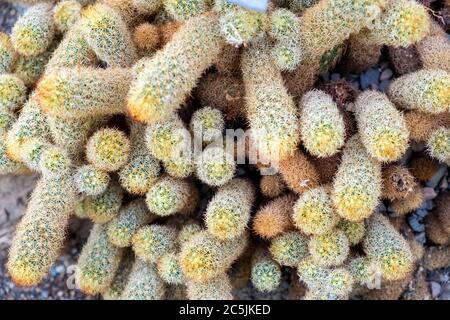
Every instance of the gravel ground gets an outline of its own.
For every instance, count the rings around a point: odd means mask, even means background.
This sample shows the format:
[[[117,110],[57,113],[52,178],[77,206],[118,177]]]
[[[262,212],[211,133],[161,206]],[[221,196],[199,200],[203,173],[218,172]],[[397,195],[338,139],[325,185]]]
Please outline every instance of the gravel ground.
[[[94,299],[99,298],[86,296],[74,288],[73,279],[74,268],[81,248],[88,235],[90,226],[89,222],[76,219],[71,221],[66,247],[46,278],[37,286],[25,289],[15,286],[7,274],[5,267],[7,256],[7,251],[14,233],[15,227],[26,207],[29,196],[34,187],[37,180],[37,176],[0,176],[0,299]],[[450,177],[448,167],[441,166],[430,181],[423,186],[427,201],[416,212],[410,215],[408,221],[417,241],[427,246],[427,241],[423,221],[428,212],[434,208],[434,200],[439,196],[439,192],[445,189],[450,189]],[[342,75],[338,73],[326,73],[321,76],[323,81],[344,79],[350,82],[355,89],[373,89],[383,91],[387,88],[394,74],[392,66],[387,62],[383,62],[359,75]],[[235,291],[235,296],[240,299],[286,299],[296,297],[289,290],[289,283],[294,275],[290,268],[283,271],[283,280],[278,290],[269,294],[263,294],[256,291],[250,284],[243,288]],[[448,268],[426,273],[426,277],[433,299],[450,300],[450,267]],[[22,6],[14,5],[0,1],[0,31],[9,33],[16,19],[25,10]],[[403,164],[408,164],[411,158],[424,150],[424,145],[413,145],[402,160]],[[207,201],[212,195],[212,191],[207,187],[201,189],[203,199],[202,204],[206,207]],[[382,203],[379,208],[379,212],[391,212],[390,207]],[[410,286],[405,294],[411,294],[415,289]],[[245,175],[244,169],[240,169],[238,174]]]

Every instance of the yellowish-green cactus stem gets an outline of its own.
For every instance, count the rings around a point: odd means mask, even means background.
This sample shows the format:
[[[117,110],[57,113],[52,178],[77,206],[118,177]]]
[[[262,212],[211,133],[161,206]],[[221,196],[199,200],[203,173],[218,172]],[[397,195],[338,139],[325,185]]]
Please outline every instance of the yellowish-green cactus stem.
[[[137,58],[136,50],[129,30],[119,11],[118,11],[107,5],[100,3],[96,3],[83,11],[81,21],[81,30],[88,44],[101,60],[111,67],[129,67],[134,63]]]
[[[238,258],[245,248],[248,242],[248,238],[246,234],[232,240],[220,240],[211,236],[207,231],[201,231],[196,235],[182,245],[180,256],[180,264],[184,274],[188,280],[199,282],[204,282],[212,279],[226,272],[233,262]]]
[[[199,180],[204,183],[215,187],[222,186],[233,178],[236,168],[234,157],[234,155],[229,153],[225,148],[218,146],[212,145],[205,148],[201,154],[196,160],[196,173]]]
[[[297,267],[297,272],[300,280],[307,284],[308,288],[314,289],[315,288],[322,283],[329,273],[329,269],[325,267],[320,265],[313,260],[312,256],[308,256],[299,263]]]
[[[343,231],[349,241],[350,245],[350,246],[354,246],[360,243],[363,239],[364,238],[366,229],[363,221],[359,222],[354,222],[343,219],[341,220],[340,220],[337,226],[339,230]]]
[[[56,48],[58,41],[55,40],[49,48],[44,52],[38,55],[34,56],[27,56],[19,55],[14,66],[14,74],[20,78],[28,88],[33,88],[44,72],[47,64]]]
[[[82,5],[78,1],[72,0],[65,0],[58,3],[53,9],[53,16],[54,22],[56,27],[59,32],[64,33],[76,23],[81,16]]]
[[[119,214],[108,223],[107,230],[108,238],[111,243],[118,247],[129,247],[131,244],[132,238],[140,227],[156,219],[156,216],[150,213],[147,208],[144,200],[140,198],[133,201],[120,209]]]
[[[252,258],[251,277],[251,281],[253,285],[258,291],[263,292],[270,292],[276,289],[280,285],[281,279],[281,269],[280,265],[271,258],[269,253],[265,249],[259,248],[254,254]]]
[[[0,137],[4,137],[7,131],[11,128],[13,124],[16,120],[16,116],[11,112],[4,110],[2,111],[0,111]]]
[[[211,0],[163,0],[164,10],[173,18],[178,21],[183,21],[181,22],[187,21],[191,18],[200,14],[205,13],[210,10],[211,6]]]
[[[107,172],[102,170],[98,169],[91,165],[84,165],[78,168],[77,168],[74,174],[74,181],[77,188],[79,192],[85,195],[90,196],[95,196],[99,195],[105,191],[110,181],[110,177]]]
[[[129,162],[122,168],[119,174],[121,186],[128,192],[135,195],[144,195],[157,180],[160,170],[160,165],[157,160],[148,154],[143,153],[133,153],[130,158]]]
[[[222,133],[224,129],[224,118],[222,113],[220,110],[210,107],[204,107],[194,112],[190,121],[190,129],[194,137],[194,139],[198,139],[204,143],[208,144],[222,137]]]
[[[126,286],[135,260],[132,251],[129,249],[123,253],[120,263],[113,280],[106,291],[102,295],[104,300],[119,300],[123,293]]]
[[[116,184],[110,184],[106,190],[99,195],[86,197],[84,201],[84,206],[86,211],[87,217],[94,221],[95,223],[99,224],[103,224],[108,222],[118,215],[122,202],[123,196],[123,192],[121,188]]]
[[[166,289],[163,282],[158,275],[155,266],[137,258],[133,266],[123,293],[120,299],[127,300],[160,300],[164,298]]]
[[[321,284],[317,287],[312,290],[313,295],[315,295],[317,299],[334,300],[348,300],[349,296],[353,289],[354,279],[351,273],[345,268],[339,268],[330,270],[327,276],[323,279]]]
[[[301,231],[308,235],[321,235],[332,230],[335,227],[339,220],[339,216],[335,213],[329,191],[326,187],[318,187],[302,193],[294,206],[292,217],[294,225]]]
[[[308,241],[306,237],[302,234],[298,232],[294,231],[289,231],[274,238],[270,243],[269,250],[274,260],[278,262],[280,265],[292,267],[296,267],[300,262],[304,258],[308,255]]]
[[[96,294],[105,292],[113,280],[123,254],[123,249],[116,247],[109,242],[106,231],[107,227],[104,225],[95,224],[92,229],[87,241],[82,250],[78,261],[75,276],[76,283],[82,292],[89,294]]]
[[[239,238],[244,233],[250,218],[250,211],[255,198],[255,189],[253,185],[248,179],[237,178],[230,181],[225,185],[219,188],[213,199],[209,202],[206,210],[205,219],[207,230],[210,234],[219,239],[224,240]]]
[[[320,0],[288,0],[287,3],[290,9],[297,13],[300,13],[306,9],[316,4]]]
[[[20,54],[27,56],[33,56],[45,52],[52,42],[54,36],[55,30],[52,13],[53,4],[44,3],[33,5],[28,9],[23,16],[20,17],[14,26],[12,31],[11,38],[12,43],[16,51]]]
[[[409,133],[404,117],[389,100],[385,94],[374,91],[367,91],[359,95],[355,105],[356,117],[360,137],[362,142],[371,156],[382,162],[389,162],[398,160],[405,152],[408,147]]]
[[[27,95],[27,90],[25,85],[21,79],[17,76],[13,74],[0,74],[0,110],[14,111],[23,105],[26,99]]]
[[[175,285],[180,285],[184,283],[184,277],[179,262],[179,257],[174,253],[166,253],[158,259],[156,266],[158,273],[162,280],[168,284]]]
[[[128,108],[131,115],[136,120],[147,123],[151,123],[170,116],[180,105],[193,88],[205,69],[214,64],[224,46],[224,41],[220,38],[218,19],[214,14],[205,14],[191,19],[176,32],[170,42],[165,45],[163,49],[159,51],[151,58],[145,61],[142,68],[133,84],[128,97]]]
[[[175,229],[172,227],[156,224],[143,226],[136,232],[132,238],[132,247],[137,257],[149,263],[154,263],[165,254],[173,251],[176,246],[176,238],[177,234]]]
[[[405,278],[412,270],[413,266],[413,256],[408,242],[396,231],[387,218],[380,214],[376,214],[370,219],[363,244],[364,250],[368,257],[375,260],[380,264],[383,278],[386,280],[397,280]]]
[[[17,53],[16,53],[11,41],[10,37],[6,34],[2,32],[0,32],[0,73],[7,73],[11,71],[12,71],[15,62],[17,58]]]
[[[357,222],[361,221],[370,216],[378,204],[381,193],[381,188],[382,184],[381,177],[381,167],[367,152],[359,137],[355,135],[347,142],[340,165],[334,179],[333,185],[332,196],[333,203],[336,211],[342,218],[352,221]]]
[[[233,300],[233,287],[229,277],[227,274],[223,274],[216,277],[205,282],[187,281],[187,297],[192,300]]]
[[[442,162],[449,164],[450,162],[450,128],[440,127],[432,133],[427,142],[427,149],[430,156]]]
[[[182,225],[181,228],[178,233],[177,240],[178,245],[180,246],[186,242],[187,242],[199,232],[202,230],[202,226],[200,224],[193,220],[191,220]]]
[[[336,229],[334,230],[319,236],[312,237],[308,245],[309,251],[314,262],[322,266],[328,267],[337,266],[341,265],[347,257],[350,251],[349,242],[344,232],[340,230]]]
[[[51,266],[59,255],[63,247],[66,231],[70,216],[76,204],[76,193],[73,187],[72,181],[67,177],[63,177],[56,179],[41,179],[34,190],[26,212],[18,226],[9,253],[9,259],[7,265],[8,271],[14,282],[22,286],[31,286],[39,283],[49,270]]]
[[[192,213],[196,209],[199,199],[198,191],[193,183],[187,180],[176,179],[169,176],[164,176],[157,181],[149,190],[146,195],[146,202],[150,211],[155,214],[161,216],[167,216],[175,214],[175,213],[188,214]]]
[[[42,153],[40,157],[39,164],[39,169],[43,176],[49,178],[54,178],[69,175],[72,168],[72,162],[70,158],[63,148],[56,146],[52,145],[45,149]]]
[[[331,96],[320,90],[312,90],[303,96],[301,104],[301,137],[306,149],[313,155],[320,157],[328,157],[333,155],[338,152],[340,148],[344,145],[345,133],[345,126],[343,117]]]
[[[403,76],[392,82],[388,90],[388,96],[397,106],[407,109],[413,109],[424,112],[433,113],[449,112],[450,108],[450,74],[442,70],[430,70],[424,69]]]
[[[293,100],[288,94],[284,86],[280,71],[277,67],[272,59],[268,46],[262,42],[248,48],[244,53],[242,59],[242,69],[246,94],[246,100],[247,116],[252,130],[250,134],[250,141],[255,144],[260,157],[266,161],[269,160],[278,161],[292,154],[300,141],[298,112]]]
[[[122,131],[116,129],[107,128],[101,129],[95,132],[93,136],[89,138],[86,148],[86,155],[89,162],[96,168],[109,172],[118,170],[128,162],[131,147],[129,139]]]
[[[62,68],[46,73],[37,86],[37,94],[40,106],[46,113],[63,118],[86,118],[103,116],[122,113],[124,112],[124,105],[129,87],[129,83],[132,77],[129,70],[120,68],[109,68],[105,69],[82,67],[72,68],[74,69]]]
[[[348,263],[348,268],[354,279],[358,283],[369,288],[376,288],[378,281],[378,286],[381,282],[381,276],[382,276],[380,264],[376,260],[370,259],[365,256],[358,256],[351,259]]]
[[[23,164],[14,160],[9,157],[7,152],[7,148],[4,141],[0,138],[0,173],[1,175],[12,174],[18,175],[22,174],[26,174],[30,172],[30,170]]]

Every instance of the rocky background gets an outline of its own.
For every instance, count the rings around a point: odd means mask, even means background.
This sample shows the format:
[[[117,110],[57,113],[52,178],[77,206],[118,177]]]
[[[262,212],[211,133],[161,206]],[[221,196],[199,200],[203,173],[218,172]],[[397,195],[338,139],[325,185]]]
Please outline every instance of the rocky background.
[[[15,230],[15,226],[24,212],[30,195],[35,186],[37,180],[37,176],[0,176],[0,300],[7,299],[97,299],[85,295],[75,288],[73,278],[74,270],[81,248],[89,234],[90,222],[83,220],[73,219],[68,230],[67,245],[47,276],[40,285],[30,288],[21,288],[14,285],[7,274],[5,266],[8,250]],[[414,279],[408,283],[384,288],[384,294],[374,294],[373,298],[399,297],[403,299],[427,299],[450,300],[450,267],[433,271],[429,271],[419,266]],[[434,209],[436,200],[441,192],[450,192],[450,181],[449,168],[444,165],[434,167],[429,180],[424,183],[424,192],[426,200],[419,209],[408,217],[408,233],[415,237],[417,241],[427,247],[427,237],[424,222],[424,218]],[[346,75],[335,72],[323,74],[320,81],[341,80],[346,80],[356,89],[376,89],[383,91],[387,88],[399,65],[393,65],[387,61],[392,61],[393,56],[409,55],[415,53],[406,50],[399,52],[386,52],[382,61],[377,65],[359,75]],[[296,280],[294,272],[285,269],[284,280],[278,290],[269,294],[262,294],[253,289],[250,284],[234,292],[237,299],[294,299],[305,289],[300,286],[290,286],[291,282]],[[0,1],[0,31],[9,33],[16,20],[25,10],[22,6]],[[423,145],[413,145],[402,160],[403,164],[408,165],[412,158],[416,157],[425,150]],[[441,22],[450,26],[450,12],[438,12]],[[391,213],[390,207],[380,203],[378,211]],[[209,198],[211,190],[203,189],[204,198]],[[425,5],[432,5],[435,0],[422,0]],[[411,68],[415,66],[405,66]]]

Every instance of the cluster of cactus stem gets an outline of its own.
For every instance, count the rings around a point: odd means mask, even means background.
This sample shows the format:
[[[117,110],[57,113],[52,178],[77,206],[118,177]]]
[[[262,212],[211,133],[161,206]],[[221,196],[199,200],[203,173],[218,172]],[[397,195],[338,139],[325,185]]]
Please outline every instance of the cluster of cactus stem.
[[[30,287],[41,282],[63,248],[69,219],[90,219],[94,225],[79,258],[75,277],[77,287],[86,294],[101,294],[104,299],[169,299],[174,285],[185,299],[233,299],[234,267],[242,264],[248,266],[243,280],[262,292],[272,292],[280,286],[285,268],[292,268],[307,289],[304,299],[348,299],[356,288],[407,278],[414,270],[415,258],[408,242],[376,207],[383,200],[390,201],[395,215],[405,216],[424,202],[419,183],[423,174],[398,164],[413,141],[425,143],[429,158],[450,166],[450,83],[449,42],[445,35],[430,32],[432,23],[424,6],[413,0],[288,0],[282,4],[272,1],[267,12],[257,12],[223,0],[165,0],[85,1],[67,0],[32,4],[17,22],[10,35],[0,34],[0,174],[40,174],[40,179],[16,231],[6,268],[16,284]],[[397,46],[415,45],[423,63],[423,68],[395,79],[385,93],[370,90],[360,93],[351,108],[342,108],[336,97],[311,85],[323,69],[337,61],[347,43],[349,61],[368,48],[377,54],[382,45]],[[426,222],[443,232],[432,237],[441,245],[449,241],[448,211],[440,214],[445,226],[439,226],[438,220]],[[242,122],[248,130],[244,139],[229,139],[224,132]],[[246,170],[262,174],[257,178],[246,174]],[[357,61],[353,65],[356,69],[368,61]],[[205,189],[211,191],[211,197],[202,198]],[[242,166],[241,160],[257,160]],[[270,165],[276,170],[267,174]]]

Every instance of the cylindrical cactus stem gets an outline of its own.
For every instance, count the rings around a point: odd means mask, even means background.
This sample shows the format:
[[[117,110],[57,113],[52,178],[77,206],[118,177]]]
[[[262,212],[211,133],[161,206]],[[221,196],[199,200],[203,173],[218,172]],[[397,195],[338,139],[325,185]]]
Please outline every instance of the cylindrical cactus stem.
[[[233,300],[233,292],[232,294],[233,287],[227,274],[223,274],[216,277],[205,282],[187,281],[187,297],[192,300]]]
[[[161,42],[158,25],[149,23],[147,22],[143,22],[134,28],[132,36],[133,37],[133,41],[138,51],[140,57],[144,57],[152,54],[161,46]]]
[[[77,168],[74,174],[74,180],[76,187],[80,193],[89,196],[95,196],[99,195],[105,191],[110,181],[110,177],[107,172],[102,170],[98,169],[91,165],[84,165],[78,168]]]
[[[0,110],[10,111],[13,112],[22,106],[26,99],[27,95],[27,89],[23,81],[17,76],[13,74],[0,74]]]
[[[31,286],[39,283],[49,270],[51,266],[59,255],[64,243],[66,229],[68,225],[69,218],[76,204],[76,193],[73,187],[72,181],[67,177],[62,177],[57,179],[41,179],[34,190],[26,212],[19,224],[9,252],[9,259],[7,265],[8,271],[14,282],[23,286]]]
[[[7,153],[7,149],[5,144],[3,140],[0,140],[0,175],[4,175],[9,174],[19,175],[30,172],[30,171],[25,165],[10,158]]]
[[[175,20],[184,22],[195,16],[205,13],[210,10],[211,5],[211,1],[207,0],[186,0],[182,1],[176,0],[163,0],[164,10]]]
[[[78,21],[81,16],[82,5],[78,1],[74,0],[64,0],[55,5],[53,9],[53,17],[54,23],[56,28],[59,32],[64,33],[68,30]]]
[[[36,89],[39,103],[41,107],[46,113],[63,118],[85,118],[103,116],[123,113],[125,109],[124,106],[132,75],[130,73],[128,69],[117,68],[97,69],[86,67],[77,67],[72,69],[64,68],[49,72],[41,79]]]
[[[195,85],[202,72],[214,63],[223,48],[224,43],[219,34],[217,16],[208,14],[191,19],[177,31],[169,43],[168,43],[150,59],[144,62],[143,67],[133,84],[128,97],[128,108],[131,115],[136,120],[147,123],[151,123],[170,116],[180,105]]]
[[[272,175],[266,175],[261,178],[259,187],[262,194],[264,196],[268,198],[274,198],[279,196],[285,191],[286,187],[280,174],[276,174]]]
[[[156,12],[161,8],[163,4],[163,0],[132,0],[133,4],[133,6],[137,9],[139,13],[143,14],[148,15],[152,14]]]
[[[291,155],[292,155],[300,140],[299,128],[299,120],[297,116],[297,109],[292,98],[288,94],[284,86],[280,71],[276,66],[272,59],[268,46],[262,43],[258,43],[248,48],[244,53],[242,59],[242,69],[246,95],[246,101],[247,115],[250,125],[251,131],[250,136],[251,144],[255,143],[256,149],[259,157],[265,161],[280,161]]]
[[[395,215],[400,216],[405,215],[414,211],[420,207],[424,201],[424,195],[422,189],[418,186],[412,190],[405,198],[399,199],[392,201],[391,206],[390,206]]]
[[[319,265],[327,267],[338,266],[342,264],[348,256],[350,249],[350,245],[348,240],[344,232],[338,229],[336,229],[321,235],[312,237],[308,245],[309,251],[313,260]]]
[[[348,260],[350,261],[347,264],[348,269],[355,281],[361,285],[365,286],[369,288],[376,288],[376,285],[381,283],[381,268],[378,262],[365,256],[357,256]]]
[[[278,236],[273,239],[270,244],[269,250],[274,260],[278,262],[280,265],[292,267],[296,267],[300,262],[303,259],[308,255],[308,241],[306,237],[302,234],[296,231],[289,231]]]
[[[297,272],[300,280],[307,284],[308,288],[313,289],[318,287],[322,283],[324,278],[326,278],[330,270],[327,268],[318,264],[318,263],[313,260],[312,256],[308,256],[300,262],[297,268]]]
[[[135,233],[132,239],[132,246],[135,253],[139,258],[149,263],[154,263],[158,261],[158,259],[167,253],[174,251],[176,247],[176,238],[177,234],[175,229],[172,227],[155,224],[143,226]]]
[[[132,238],[138,230],[140,228],[146,224],[151,222],[157,218],[149,212],[143,199],[136,199],[120,209],[118,216],[114,218],[108,223],[107,232],[109,241],[116,246],[121,247],[127,247],[131,245]]]
[[[176,213],[187,214],[193,213],[197,206],[199,199],[198,190],[192,182],[187,180],[176,179],[169,176],[165,176],[156,181],[146,194],[146,202],[147,206],[151,212],[159,216],[168,216]]]
[[[87,241],[82,250],[77,265],[77,269],[75,275],[76,282],[81,291],[88,294],[93,294],[102,293],[106,291],[113,280],[123,254],[123,249],[116,247],[109,242],[106,231],[107,227],[104,225],[95,224],[92,229]]]
[[[122,256],[119,266],[111,283],[107,289],[102,295],[104,300],[119,300],[121,297],[127,284],[135,259],[133,254],[130,249],[126,249]]]
[[[177,238],[177,242],[180,247],[186,242],[187,242],[199,232],[203,229],[201,225],[197,222],[194,220],[189,220],[191,221],[187,221],[184,225],[182,225],[178,233]]]
[[[354,222],[347,220],[343,219],[342,218],[337,225],[337,229],[343,231],[347,238],[349,242],[350,246],[354,246],[360,243],[363,239],[365,235],[365,229],[366,231],[365,225],[363,221],[359,222]]]
[[[450,162],[450,128],[440,127],[432,133],[427,141],[427,150],[430,156],[442,162],[449,164]]]
[[[386,198],[390,200],[403,199],[409,195],[417,186],[417,182],[415,178],[408,169],[400,165],[391,165],[383,169],[382,173],[383,183],[383,198]]]
[[[447,36],[427,36],[422,41],[415,45],[418,52],[424,68],[429,69],[439,69],[450,73],[450,42]]]
[[[128,281],[121,298],[125,300],[160,300],[164,298],[165,294],[165,287],[163,282],[158,275],[154,265],[137,258],[133,265],[132,270],[128,278]]]
[[[97,131],[88,140],[86,148],[86,155],[89,162],[95,167],[101,170],[107,171],[109,172],[118,170],[128,162],[131,147],[129,139],[124,132],[116,129],[105,128]]]
[[[271,239],[287,231],[293,227],[291,219],[293,205],[295,204],[296,198],[293,194],[289,194],[273,199],[257,211],[253,219],[253,231],[259,236],[265,239]]]
[[[330,231],[335,227],[339,220],[339,216],[335,212],[333,208],[333,203],[330,196],[330,192],[328,187],[322,187],[322,186],[310,190],[300,195],[293,209],[292,219],[295,226],[307,235],[320,235]]]
[[[405,278],[410,271],[412,271],[413,261],[411,250],[407,241],[399,234],[385,217],[380,214],[376,214],[370,218],[363,245],[364,250],[368,257],[375,260],[380,263],[382,272],[383,278],[387,280],[399,280]]]
[[[18,118],[6,135],[7,154],[12,160],[21,161],[22,157],[23,147],[24,142],[32,138],[38,138],[42,140],[50,141],[50,131],[46,119],[37,102],[36,95],[32,94],[24,105]]]
[[[123,192],[121,188],[116,184],[110,184],[106,190],[102,194],[95,196],[90,196],[84,199],[84,203],[86,212],[88,217],[98,224],[103,224],[108,222],[118,215],[122,202],[123,196]]]
[[[319,175],[316,169],[313,164],[306,156],[301,150],[296,150],[292,156],[286,158],[279,163],[279,169],[282,177],[288,188],[298,194],[302,194],[304,192],[313,188],[317,187],[319,183]]]
[[[381,44],[375,44],[368,39],[370,32],[368,29],[362,29],[359,33],[351,35],[349,38],[347,51],[340,65],[341,69],[347,73],[359,74],[363,72],[376,64],[379,60],[382,54],[381,49],[382,51],[383,45]]]
[[[423,142],[427,141],[436,128],[442,126],[450,126],[450,113],[447,115],[446,113],[442,114],[433,114],[419,111],[415,110],[409,110],[404,113],[404,118],[407,126],[410,133],[410,139],[414,141],[418,141]]]
[[[168,284],[175,285],[179,285],[184,284],[184,276],[179,263],[179,258],[177,254],[171,252],[165,254],[159,258],[156,265],[158,273],[162,280]]]
[[[359,96],[355,104],[357,125],[362,142],[371,156],[382,162],[388,162],[398,160],[404,153],[408,147],[409,133],[406,123],[403,116],[395,107],[383,93],[372,91],[366,91]]]
[[[356,222],[361,221],[370,216],[378,204],[381,193],[381,166],[370,156],[361,142],[359,136],[354,136],[348,141],[344,151],[343,156],[333,183],[332,198],[336,212],[342,217],[348,220]]]
[[[450,235],[450,208],[448,205],[450,198],[450,192],[446,191],[448,192],[445,192],[438,198],[436,202],[436,206],[435,210],[443,229]]]
[[[11,72],[13,68],[18,56],[12,44],[10,37],[6,34],[2,32],[0,32],[0,73],[6,73]]]
[[[6,110],[1,111],[0,109],[0,136],[2,137],[6,136],[5,135],[12,126],[16,120],[16,118],[15,114]],[[3,143],[4,145],[4,140]]]
[[[213,144],[206,147],[195,161],[197,178],[202,182],[211,186],[218,187],[222,186],[233,178],[236,169],[236,165],[234,157],[225,147],[219,146]]]
[[[269,253],[265,249],[259,248],[255,252],[252,258],[251,281],[253,285],[258,291],[263,292],[270,292],[276,289],[280,285],[281,279],[281,270],[280,265],[271,258]]]
[[[407,109],[411,109],[431,113],[439,113],[448,112],[450,109],[450,74],[442,70],[430,70],[424,69],[403,76],[392,82],[388,90],[388,96],[397,106]]]
[[[344,144],[345,134],[345,126],[343,117],[331,96],[322,91],[316,90],[312,90],[303,96],[301,107],[301,137],[306,149],[314,156],[323,157],[329,157],[337,153]]]
[[[207,144],[213,142],[217,139],[222,137],[222,133],[224,129],[225,125],[224,119],[223,115],[221,111],[215,108],[209,107],[204,107],[194,112],[191,118],[189,127],[195,139],[199,139],[202,143]]]
[[[14,26],[12,31],[11,40],[16,51],[20,54],[27,56],[33,56],[44,52],[50,45],[53,39],[55,32],[55,28],[52,13],[52,4],[41,3],[43,4],[37,4],[29,8],[24,15],[20,17]]]
[[[97,3],[83,10],[81,22],[81,29],[85,38],[89,45],[101,60],[106,62],[109,67],[130,67],[136,61],[137,57],[136,50],[128,27],[118,11],[105,4]]]
[[[246,234],[234,239],[222,241],[213,237],[206,231],[202,231],[183,244],[180,253],[180,262],[184,275],[190,280],[198,282],[204,282],[210,280],[227,271],[227,270],[243,251],[247,245],[248,239]]]
[[[250,211],[255,198],[255,189],[253,185],[248,179],[237,178],[232,180],[225,185],[219,188],[213,198],[208,204],[205,215],[205,219],[207,230],[212,236],[222,240],[229,240],[239,238],[244,233],[250,218]]]
[[[43,151],[39,161],[39,169],[43,177],[50,178],[55,178],[67,175],[69,175],[72,168],[72,162],[70,158],[63,148],[57,146],[51,145]]]

